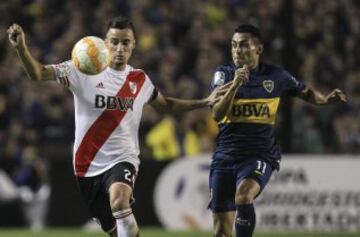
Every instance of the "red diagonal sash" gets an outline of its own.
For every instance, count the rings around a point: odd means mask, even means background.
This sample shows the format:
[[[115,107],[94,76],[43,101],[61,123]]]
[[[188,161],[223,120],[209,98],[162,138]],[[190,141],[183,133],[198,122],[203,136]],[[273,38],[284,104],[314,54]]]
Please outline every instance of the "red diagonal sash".
[[[122,120],[125,115],[127,111],[123,111],[117,109],[113,110],[105,110],[91,126],[86,133],[83,139],[76,152],[75,157],[75,174],[78,176],[85,176],[86,173],[91,163],[99,150],[118,126]],[[137,71],[129,73],[124,84],[120,90],[118,91],[117,96],[123,98],[130,97],[135,99],[140,91],[145,80],[145,74],[141,71]],[[129,83],[132,82],[136,83],[136,89],[135,93],[131,93],[131,89]]]

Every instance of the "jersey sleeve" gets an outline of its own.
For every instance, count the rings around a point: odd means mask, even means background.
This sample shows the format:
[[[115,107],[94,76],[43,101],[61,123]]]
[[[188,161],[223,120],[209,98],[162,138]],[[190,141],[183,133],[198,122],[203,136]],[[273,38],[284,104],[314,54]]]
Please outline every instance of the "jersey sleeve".
[[[210,87],[210,91],[212,91],[218,86],[224,85],[225,84],[230,81],[230,79],[229,72],[224,68],[220,66],[218,67],[217,67],[214,73],[211,83]]]
[[[298,80],[288,72],[284,70],[282,72],[282,94],[284,94],[292,96],[296,96],[302,92],[305,88],[305,84]]]
[[[148,76],[149,75],[145,74],[145,82],[144,95],[147,103],[148,103],[155,99],[158,95],[158,91],[153,84],[151,80]]]
[[[60,84],[68,88],[73,91],[78,89],[80,84],[79,81],[79,75],[73,63],[69,60],[62,63],[58,64],[51,65],[55,71],[56,81]]]

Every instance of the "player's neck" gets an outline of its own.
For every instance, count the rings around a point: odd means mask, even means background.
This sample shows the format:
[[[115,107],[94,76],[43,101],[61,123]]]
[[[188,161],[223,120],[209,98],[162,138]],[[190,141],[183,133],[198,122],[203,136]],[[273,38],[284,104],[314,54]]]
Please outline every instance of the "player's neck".
[[[119,71],[124,71],[126,68],[127,64],[123,64],[119,65],[110,64],[109,67],[114,70]]]
[[[259,64],[255,65],[257,66],[249,67],[249,69],[251,72],[255,72],[258,71],[259,67]]]

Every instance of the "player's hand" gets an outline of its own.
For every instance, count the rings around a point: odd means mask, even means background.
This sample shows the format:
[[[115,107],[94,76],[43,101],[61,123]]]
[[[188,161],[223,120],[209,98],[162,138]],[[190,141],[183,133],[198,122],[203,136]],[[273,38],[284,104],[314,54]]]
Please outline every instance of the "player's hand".
[[[207,102],[208,106],[212,107],[214,105],[220,101],[222,97],[228,90],[233,83],[234,82],[230,82],[226,84],[221,86],[216,87],[212,92],[207,98]]]
[[[25,45],[25,35],[23,30],[22,27],[16,24],[14,24],[10,26],[7,31],[10,43],[14,48],[18,48],[26,46]]]
[[[249,80],[249,76],[250,72],[248,66],[245,64],[243,67],[239,68],[235,71],[234,82],[234,86],[238,87],[244,84]]]
[[[326,96],[326,103],[329,104],[341,102],[347,102],[347,99],[345,94],[339,89],[334,89],[333,91]]]

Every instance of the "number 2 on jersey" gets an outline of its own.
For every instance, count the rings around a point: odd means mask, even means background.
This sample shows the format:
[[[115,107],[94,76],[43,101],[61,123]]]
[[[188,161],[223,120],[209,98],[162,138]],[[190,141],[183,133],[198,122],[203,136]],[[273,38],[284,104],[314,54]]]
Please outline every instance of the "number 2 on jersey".
[[[133,183],[133,177],[131,171],[127,169],[124,169],[125,174],[124,177],[125,175],[125,180],[130,181],[128,182]]]

